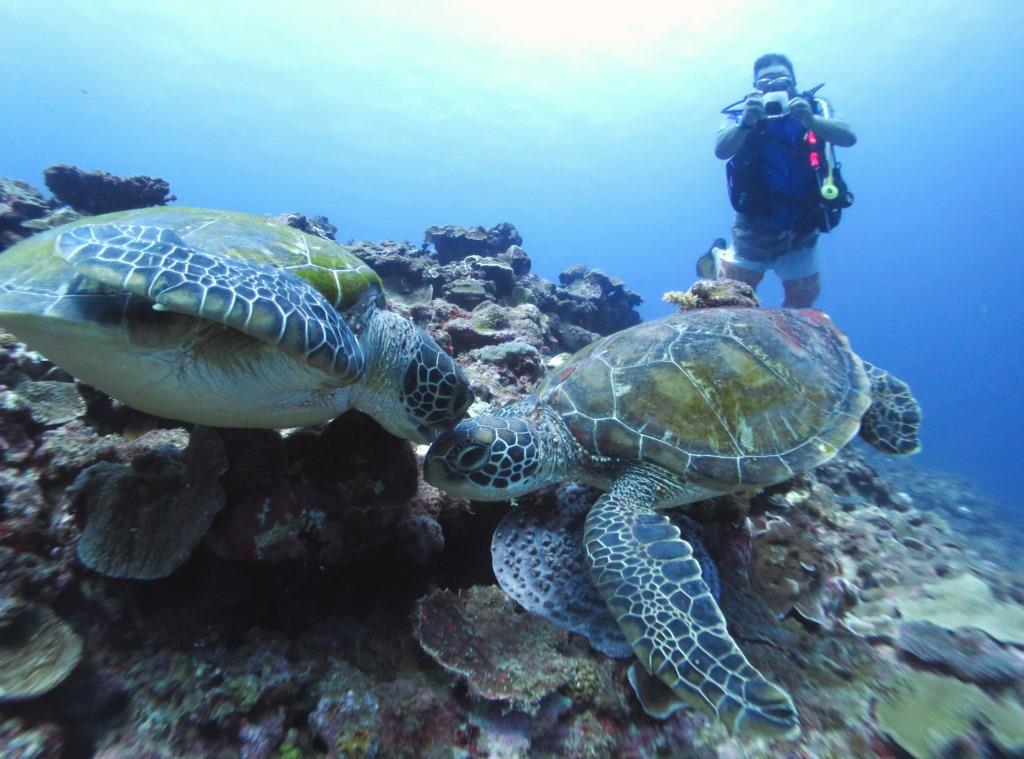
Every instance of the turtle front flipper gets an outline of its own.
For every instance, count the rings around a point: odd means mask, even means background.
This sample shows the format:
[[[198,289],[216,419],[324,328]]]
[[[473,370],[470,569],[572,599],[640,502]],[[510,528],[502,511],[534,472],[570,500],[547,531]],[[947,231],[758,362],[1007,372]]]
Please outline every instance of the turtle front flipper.
[[[864,440],[882,452],[894,455],[908,455],[920,451],[919,431],[922,418],[921,407],[906,383],[866,361],[862,361],[871,385],[870,390],[871,404],[861,419],[860,434]]]
[[[148,299],[168,310],[213,321],[275,346],[298,359],[337,376],[339,384],[353,383],[362,376],[366,361],[354,333],[332,305],[315,288],[288,271],[265,266],[191,247],[169,228],[123,224],[89,224],[76,227],[58,236],[57,252],[82,275]]]
[[[688,544],[666,515],[651,510],[654,505],[665,499],[666,488],[676,487],[674,478],[653,476],[649,469],[631,471],[618,479],[609,491],[596,502],[585,522],[584,542],[594,582],[644,668],[670,687],[677,696],[713,712],[734,731],[793,739],[801,732],[797,714],[788,694],[764,678],[747,660],[729,635],[724,618],[701,575],[700,566]]]

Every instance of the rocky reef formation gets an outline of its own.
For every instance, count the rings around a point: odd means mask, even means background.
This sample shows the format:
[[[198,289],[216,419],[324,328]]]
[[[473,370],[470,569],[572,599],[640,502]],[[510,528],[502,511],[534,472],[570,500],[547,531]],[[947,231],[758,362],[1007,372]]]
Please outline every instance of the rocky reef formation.
[[[44,170],[45,184],[55,197],[47,198],[28,183],[14,179],[0,178],[0,252],[37,231],[58,226],[73,220],[82,214],[90,215],[162,205],[177,199],[170,192],[169,183],[164,179],[145,176],[120,177],[103,171],[86,171],[72,165],[56,164]]]
[[[165,179],[143,176],[119,177],[103,171],[85,171],[72,165],[57,164],[47,168],[44,173],[46,185],[59,202],[82,214],[95,215],[117,211],[163,205],[176,199],[170,192],[170,185]]]
[[[738,739],[702,714],[678,706],[662,720],[647,716],[634,694],[629,659],[602,655],[584,635],[566,631],[520,608],[496,587],[490,541],[509,504],[469,504],[436,491],[420,478],[424,449],[395,438],[357,411],[315,428],[276,431],[195,429],[140,414],[80,383],[9,335],[0,337],[0,756],[64,758],[496,756],[902,757],[1011,755],[1024,751],[1024,575],[979,553],[975,533],[957,531],[958,520],[990,513],[979,499],[964,516],[960,484],[905,464],[888,470],[862,446],[850,446],[824,467],[763,491],[703,501],[686,510],[720,576],[720,601],[733,635],[755,666],[793,694],[804,732],[796,744]],[[356,243],[353,247],[383,276],[393,304],[450,348],[471,379],[482,403],[504,404],[532,388],[544,372],[594,336],[635,324],[638,298],[617,279],[576,266],[552,284],[536,276],[514,226],[490,228],[431,227],[425,247],[404,242]],[[705,283],[672,300],[686,309],[728,303],[757,306],[747,291]],[[596,493],[575,484],[522,499],[522,513],[589,502]],[[29,188],[9,183],[25,200],[18,219],[43,219],[59,206]],[[326,219],[287,214],[295,226],[336,235]],[[998,547],[998,530],[989,530],[985,549]],[[36,231],[19,221],[17,236]]]
[[[309,217],[297,212],[290,212],[276,216],[276,220],[305,232],[330,240],[335,240],[338,231],[336,226],[325,217],[321,215],[317,215]]]
[[[41,193],[26,182],[14,179],[0,178],[0,250],[4,250],[19,241],[42,229],[49,228],[48,220],[62,212],[59,218],[70,221],[77,216],[73,210],[52,199],[45,198]]]
[[[408,243],[356,243],[353,251],[375,269],[382,278],[393,303],[405,309],[419,321],[428,323],[435,337],[459,353],[462,348],[477,348],[511,342],[519,336],[542,352],[576,351],[600,335],[606,335],[640,322],[636,308],[643,300],[620,280],[584,266],[571,267],[560,274],[558,285],[531,274],[532,260],[517,242],[501,250],[492,246],[522,238],[512,225],[502,224],[487,233],[479,228],[474,246],[463,242],[473,229],[432,227],[426,238],[440,248],[415,247]]]

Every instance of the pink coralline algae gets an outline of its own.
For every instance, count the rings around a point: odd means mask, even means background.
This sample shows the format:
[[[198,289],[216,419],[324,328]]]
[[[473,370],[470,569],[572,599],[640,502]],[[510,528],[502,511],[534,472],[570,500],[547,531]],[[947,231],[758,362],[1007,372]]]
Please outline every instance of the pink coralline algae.
[[[559,651],[566,646],[567,634],[537,617],[517,614],[514,606],[499,589],[492,587],[475,587],[458,594],[438,590],[421,599],[416,606],[416,636],[425,651],[446,669],[465,678],[471,694],[481,698],[509,702],[528,711],[535,711],[542,697],[571,681],[574,670],[573,661]]]

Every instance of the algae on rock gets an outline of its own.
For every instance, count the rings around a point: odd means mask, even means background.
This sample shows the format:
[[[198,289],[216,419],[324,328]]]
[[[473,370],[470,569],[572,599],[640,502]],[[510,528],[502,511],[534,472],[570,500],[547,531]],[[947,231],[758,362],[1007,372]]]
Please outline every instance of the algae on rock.
[[[37,697],[51,690],[66,678],[82,658],[82,642],[78,635],[49,608],[35,603],[16,606],[0,623],[0,700],[19,700]]]
[[[964,574],[959,577],[939,580],[922,586],[920,595],[904,599],[899,606],[901,617],[906,620],[926,620],[951,630],[963,627],[973,627],[982,629],[994,638],[1009,643],[1024,644],[1024,607],[998,600],[984,581],[971,574]]]
[[[1012,752],[1024,751],[1024,708],[1014,701],[994,699],[976,686],[951,678],[920,671],[911,671],[875,702],[875,716],[882,731],[916,759],[925,759],[936,756],[953,742],[972,733],[976,724],[981,723],[1001,750]]]

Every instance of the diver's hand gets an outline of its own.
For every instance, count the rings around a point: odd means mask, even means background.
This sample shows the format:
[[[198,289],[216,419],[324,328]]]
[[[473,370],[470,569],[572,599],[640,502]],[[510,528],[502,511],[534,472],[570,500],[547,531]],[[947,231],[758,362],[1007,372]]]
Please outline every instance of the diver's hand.
[[[743,114],[740,120],[740,126],[747,128],[751,128],[764,118],[765,112],[763,98],[761,92],[756,92],[749,95],[746,100]]]
[[[814,115],[809,102],[803,97],[798,96],[791,99],[788,104],[788,114],[796,119],[806,128],[810,128],[813,124],[814,120]]]

